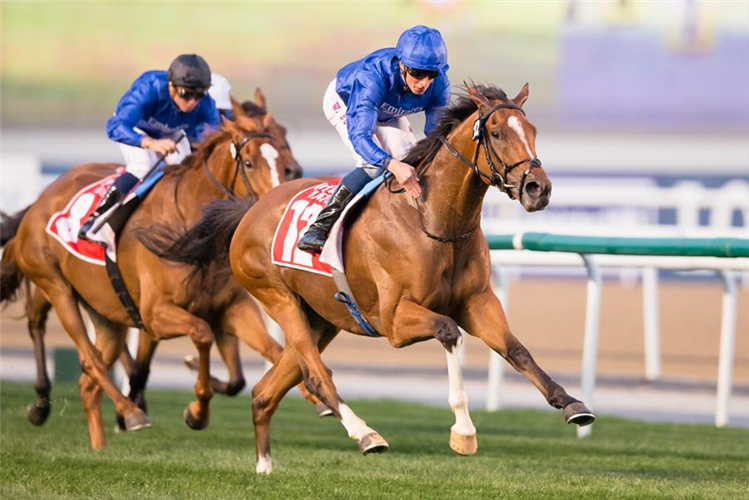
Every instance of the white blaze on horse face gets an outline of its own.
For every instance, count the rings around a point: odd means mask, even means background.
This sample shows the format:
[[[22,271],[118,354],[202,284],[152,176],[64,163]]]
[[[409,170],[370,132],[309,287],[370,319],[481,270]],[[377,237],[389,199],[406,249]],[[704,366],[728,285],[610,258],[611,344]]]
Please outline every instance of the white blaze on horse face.
[[[350,438],[357,440],[359,440],[375,431],[368,427],[364,421],[360,418],[345,404],[341,403],[338,408],[341,416],[341,421],[347,431]]]
[[[256,469],[256,473],[261,474],[270,474],[272,471],[272,458],[268,455],[263,455],[258,457]]]
[[[532,158],[534,157],[526,137],[525,132],[520,122],[516,116],[511,116],[508,120],[509,127],[513,129],[518,135],[524,146],[529,157]]]
[[[278,151],[274,147],[267,143],[263,143],[260,147],[260,152],[267,162],[270,168],[271,180],[272,187],[276,187],[280,185],[280,180],[276,164],[276,160],[279,156]]]
[[[462,333],[451,352],[446,350],[449,384],[449,404],[455,415],[456,419],[456,423],[452,426],[451,430],[456,433],[463,436],[472,436],[476,434],[476,430],[472,422],[468,409],[468,402],[461,371],[460,360],[461,344],[464,342]]]

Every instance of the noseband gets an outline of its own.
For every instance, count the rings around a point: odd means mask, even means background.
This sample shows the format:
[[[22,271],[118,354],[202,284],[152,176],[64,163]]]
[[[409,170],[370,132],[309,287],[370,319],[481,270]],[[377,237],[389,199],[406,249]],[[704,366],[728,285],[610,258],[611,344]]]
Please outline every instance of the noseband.
[[[243,159],[241,153],[242,148],[251,140],[257,138],[273,138],[272,134],[265,132],[254,132],[246,135],[240,143],[231,142],[230,149],[232,156],[235,161],[235,170],[230,189],[217,180],[208,167],[206,159],[203,160],[203,164],[206,175],[210,181],[233,200],[238,199],[233,190],[237,175],[241,176],[243,182],[248,192],[248,198],[252,197],[257,198],[257,194],[252,188],[248,177],[244,167],[245,163],[249,163],[249,167],[253,168],[252,161]]]
[[[492,114],[499,109],[511,109],[518,110],[525,116],[524,110],[518,105],[507,103],[502,103],[490,108],[483,116],[479,110],[479,115],[474,123],[472,140],[477,142],[473,161],[471,161],[455,149],[444,136],[438,137],[442,144],[457,158],[470,168],[480,179],[485,180],[491,185],[496,186],[499,190],[504,192],[512,199],[512,190],[517,189],[519,202],[522,202],[523,192],[528,176],[533,169],[542,165],[538,158],[527,158],[510,165],[506,164],[486,136],[486,124]],[[523,174],[518,189],[515,185],[507,183],[507,177],[510,171],[526,162],[530,164]],[[477,164],[478,157],[482,144],[491,175],[486,174],[480,170]],[[503,169],[502,174],[498,171],[492,159],[492,155],[498,159]]]

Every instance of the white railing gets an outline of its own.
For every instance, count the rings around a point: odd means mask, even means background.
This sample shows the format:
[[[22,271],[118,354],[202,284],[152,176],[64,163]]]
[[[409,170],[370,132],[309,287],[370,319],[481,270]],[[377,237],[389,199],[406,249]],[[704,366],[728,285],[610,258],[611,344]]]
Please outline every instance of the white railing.
[[[682,256],[636,255],[615,255],[584,253],[539,252],[527,250],[491,250],[496,291],[506,309],[509,300],[506,268],[521,266],[584,266],[587,272],[587,300],[582,362],[581,385],[582,399],[590,404],[594,392],[600,316],[602,282],[600,268],[605,267],[637,267],[643,269],[644,302],[644,337],[646,364],[646,377],[652,381],[660,376],[660,337],[658,325],[658,269],[702,270],[709,269],[717,271],[721,276],[724,288],[720,337],[719,369],[715,418],[715,426],[722,427],[728,423],[728,406],[731,395],[736,327],[737,293],[736,281],[739,274],[749,275],[749,258],[743,257],[733,258]],[[487,401],[487,411],[499,410],[504,365],[496,352],[490,355]],[[590,435],[590,427],[578,428],[578,437]],[[515,248],[522,248],[522,237],[515,236]]]

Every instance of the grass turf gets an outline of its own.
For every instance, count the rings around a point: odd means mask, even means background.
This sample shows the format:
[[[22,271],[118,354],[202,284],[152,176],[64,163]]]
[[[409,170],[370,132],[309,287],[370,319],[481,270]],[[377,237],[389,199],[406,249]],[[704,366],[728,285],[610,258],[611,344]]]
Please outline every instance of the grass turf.
[[[249,395],[213,398],[210,428],[198,432],[187,429],[180,414],[193,395],[177,391],[151,391],[148,405],[154,427],[135,433],[113,434],[113,406],[105,399],[104,410],[109,448],[98,453],[89,450],[87,429],[76,388],[69,386],[54,387],[52,415],[42,428],[32,427],[26,419],[25,406],[33,397],[32,385],[4,382],[0,386],[0,495],[4,498],[346,498],[593,498],[747,498],[749,471],[749,431],[737,429],[718,429],[702,425],[651,424],[605,417],[596,422],[592,438],[578,441],[572,428],[564,425],[560,413],[530,411],[472,412],[479,435],[479,453],[472,457],[458,457],[448,447],[449,429],[454,419],[449,409],[389,401],[354,401],[350,406],[389,441],[392,450],[384,455],[362,456],[335,418],[318,419],[309,403],[295,397],[284,400],[273,422],[273,475],[256,476]]]

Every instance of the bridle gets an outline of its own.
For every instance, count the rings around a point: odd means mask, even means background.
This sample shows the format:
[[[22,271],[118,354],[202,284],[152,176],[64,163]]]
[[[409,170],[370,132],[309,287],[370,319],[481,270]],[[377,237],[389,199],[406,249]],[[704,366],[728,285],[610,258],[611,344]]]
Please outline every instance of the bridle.
[[[492,114],[499,109],[511,109],[518,110],[525,116],[524,110],[519,105],[508,103],[502,103],[491,107],[483,116],[479,110],[479,117],[474,121],[472,140],[477,142],[474,158],[472,162],[455,149],[443,135],[439,137],[440,142],[457,158],[471,169],[480,179],[485,180],[491,185],[496,186],[499,190],[504,192],[512,199],[512,190],[517,188],[518,200],[522,203],[523,193],[527,178],[533,169],[542,165],[541,161],[537,157],[531,158],[526,158],[510,165],[506,164],[486,136],[486,124]],[[510,171],[526,162],[530,164],[523,174],[518,189],[515,185],[507,183],[507,177]],[[491,175],[486,174],[480,170],[477,164],[478,157],[482,144]],[[503,169],[501,174],[497,169],[492,159],[492,155],[498,159]]]
[[[245,170],[245,165],[249,168],[253,167],[251,160],[242,158],[241,150],[250,140],[258,138],[273,138],[273,135],[267,132],[254,132],[248,134],[238,143],[232,142],[230,146],[230,150],[235,163],[235,170],[230,187],[226,186],[216,179],[208,167],[206,158],[203,159],[203,166],[207,177],[219,190],[223,192],[231,199],[236,201],[237,197],[233,190],[238,175],[242,178],[243,183],[248,192],[248,198],[258,198],[257,194],[252,188],[249,179]]]
[[[525,117],[525,112],[520,106],[510,103],[501,103],[491,107],[483,116],[479,110],[479,116],[475,121],[473,127],[472,141],[477,141],[473,161],[471,161],[454,148],[445,136],[440,136],[439,140],[448,150],[454,156],[470,168],[479,179],[497,187],[500,191],[505,192],[512,200],[512,189],[518,189],[518,200],[522,203],[522,197],[527,178],[533,169],[542,165],[541,161],[537,157],[531,158],[526,158],[510,165],[506,164],[486,136],[486,124],[493,113],[500,109],[510,109],[519,110]],[[421,230],[430,238],[442,242],[456,242],[468,238],[478,229],[480,222],[467,232],[455,237],[442,237],[429,232],[421,220]],[[507,177],[511,170],[525,163],[530,164],[523,174],[518,188],[514,185],[507,182]],[[477,163],[482,144],[491,175],[486,174],[479,169]],[[498,159],[503,169],[502,174],[498,171],[492,159],[492,155]],[[431,163],[435,156],[431,156],[427,163]],[[426,169],[426,164],[422,169],[422,171]]]

